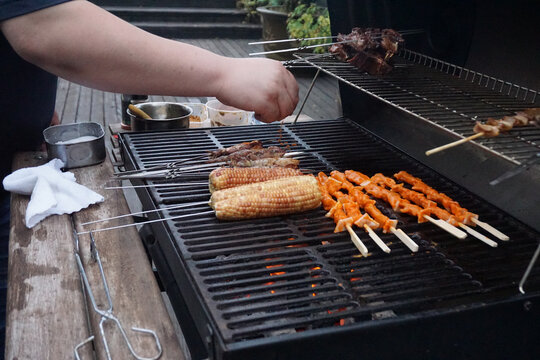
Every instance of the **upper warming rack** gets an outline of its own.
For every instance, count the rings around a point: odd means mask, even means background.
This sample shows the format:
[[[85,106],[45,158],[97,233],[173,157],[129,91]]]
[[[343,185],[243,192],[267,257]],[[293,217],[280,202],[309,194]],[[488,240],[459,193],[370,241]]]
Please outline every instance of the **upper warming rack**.
[[[359,70],[350,64],[337,60],[333,55],[309,56],[299,54],[295,55],[337,79],[437,127],[459,138],[464,138],[474,134],[473,127],[476,121],[485,121],[488,117],[499,118],[527,108],[538,106],[538,92],[483,74],[409,50],[403,49],[394,57],[395,63],[393,71],[385,75],[373,76]],[[540,128],[533,125],[509,131],[494,138],[480,138],[475,140],[476,144],[486,150],[519,165],[535,156],[540,150]]]

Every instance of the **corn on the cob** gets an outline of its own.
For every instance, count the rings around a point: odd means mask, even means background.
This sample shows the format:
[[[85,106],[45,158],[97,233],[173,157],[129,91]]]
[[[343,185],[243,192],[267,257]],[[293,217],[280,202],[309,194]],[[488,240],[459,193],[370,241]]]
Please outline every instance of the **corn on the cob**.
[[[301,171],[297,169],[283,168],[238,168],[219,168],[212,171],[209,176],[209,186],[211,192],[236,187],[242,185],[272,180],[286,177],[302,175]]]
[[[318,187],[317,182],[313,176],[294,176],[273,180],[240,186],[214,192],[211,197],[210,202],[210,206],[215,210],[217,218],[223,220],[235,220],[267,217],[283,215],[301,212],[317,208],[321,203],[321,195]]]

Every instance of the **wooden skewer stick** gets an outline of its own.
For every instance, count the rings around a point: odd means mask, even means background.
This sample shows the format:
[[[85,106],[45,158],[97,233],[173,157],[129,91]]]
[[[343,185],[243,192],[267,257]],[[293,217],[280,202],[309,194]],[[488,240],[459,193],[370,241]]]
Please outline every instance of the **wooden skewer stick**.
[[[147,113],[133,105],[134,104],[129,104],[128,107],[131,112],[136,115],[144,119],[148,120],[152,120],[152,119]]]
[[[412,252],[416,252],[419,250],[419,246],[403,231],[395,228],[390,228],[391,232],[407,246]]]
[[[498,245],[496,242],[490,239],[484,235],[464,224],[460,223],[459,226],[467,231],[467,233],[489,245],[492,247],[497,247]]]
[[[485,135],[485,133],[484,132],[480,132],[466,138],[441,146],[432,149],[425,152],[426,156],[429,156],[433,154],[459,145],[464,143],[475,139]]]
[[[481,227],[499,239],[504,241],[508,241],[509,237],[495,228],[489,224],[474,218],[472,218],[472,221],[477,225]]]
[[[382,240],[367,224],[364,224],[364,228],[373,241],[386,253],[390,253],[392,251],[391,250]]]
[[[346,225],[346,228],[349,233],[351,237],[351,239],[354,244],[358,249],[365,258],[368,254],[368,250],[366,246],[364,245],[362,241],[354,231],[351,227],[350,225]]]
[[[468,236],[467,235],[467,234],[449,223],[443,220],[437,219],[435,219],[427,215],[424,215],[424,218],[428,220],[428,221],[446,231],[459,239],[463,239]]]

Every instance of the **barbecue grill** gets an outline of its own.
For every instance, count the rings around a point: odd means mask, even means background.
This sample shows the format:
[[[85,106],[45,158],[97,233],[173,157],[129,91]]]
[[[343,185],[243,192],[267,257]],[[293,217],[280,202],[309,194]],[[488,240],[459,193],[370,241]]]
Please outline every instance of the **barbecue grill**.
[[[229,222],[219,221],[212,215],[195,215],[210,210],[206,205],[166,210],[171,205],[209,200],[209,187],[199,184],[207,179],[208,171],[170,180],[146,180],[146,184],[184,183],[180,186],[136,188],[145,209],[163,208],[161,214],[149,214],[150,220],[185,215],[193,216],[153,223],[141,232],[172,304],[194,359],[356,359],[360,358],[471,359],[539,358],[540,267],[533,267],[521,293],[518,285],[540,242],[538,222],[538,169],[533,168],[490,189],[489,181],[513,167],[522,165],[538,152],[539,128],[524,129],[493,139],[479,140],[428,159],[423,153],[427,149],[471,133],[475,119],[504,115],[526,107],[538,106],[537,92],[466,68],[468,46],[474,48],[475,11],[458,11],[456,36],[461,36],[465,50],[435,44],[435,39],[451,41],[421,21],[428,15],[445,10],[445,1],[424,7],[394,25],[392,15],[409,2],[328,1],[334,33],[348,32],[353,25],[404,28],[425,28],[430,41],[412,38],[410,47],[396,55],[396,66],[390,74],[378,77],[364,74],[327,56],[308,60],[312,65],[341,80],[340,87],[344,118],[295,124],[183,130],[178,131],[122,134],[120,138],[126,170],[144,168],[193,157],[245,141],[260,139],[267,145],[289,144],[291,151],[304,151],[300,167],[314,171],[356,169],[370,175],[380,172],[389,176],[404,169],[453,199],[511,237],[494,249],[470,237],[460,240],[429,224],[420,224],[410,216],[394,213],[390,207],[380,204],[384,213],[399,220],[399,227],[421,246],[416,254],[387,234],[380,235],[393,251],[388,255],[366,240],[371,255],[363,258],[345,233],[333,233],[334,224],[321,209],[291,216]],[[451,49],[451,55],[435,57],[435,52]]]

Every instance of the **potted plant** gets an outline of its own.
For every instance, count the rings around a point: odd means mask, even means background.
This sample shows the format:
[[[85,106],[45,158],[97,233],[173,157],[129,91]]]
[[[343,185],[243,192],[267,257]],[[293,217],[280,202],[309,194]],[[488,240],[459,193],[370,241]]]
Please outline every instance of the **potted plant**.
[[[328,37],[328,39],[310,40],[305,40],[300,43],[300,46],[306,46],[326,43],[330,42],[331,30],[328,9],[317,5],[314,2],[309,5],[305,4],[300,4],[289,14],[287,22],[287,31],[290,38],[303,38]],[[327,47],[317,47],[312,49],[314,53],[323,53],[327,51]]]
[[[263,40],[268,40],[285,39],[289,38],[287,31],[287,20],[290,13],[300,4],[308,1],[304,0],[266,0],[267,3],[256,8],[257,13],[260,15],[263,33]],[[266,44],[263,46],[265,51],[269,51],[283,49],[297,46],[300,44],[293,42],[285,42],[287,43]],[[268,57],[278,60],[287,60],[292,58],[291,54],[287,53],[279,53],[275,54],[269,54]]]

